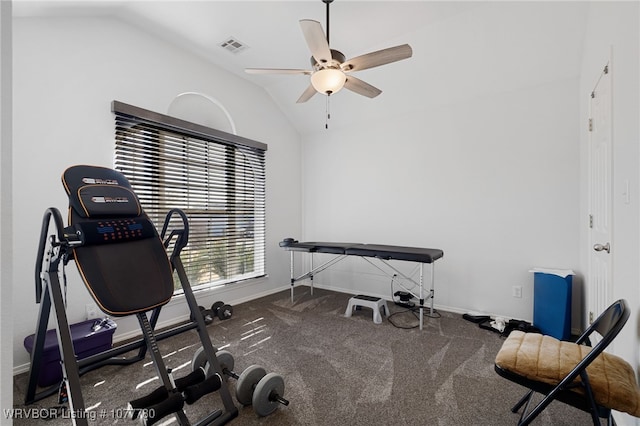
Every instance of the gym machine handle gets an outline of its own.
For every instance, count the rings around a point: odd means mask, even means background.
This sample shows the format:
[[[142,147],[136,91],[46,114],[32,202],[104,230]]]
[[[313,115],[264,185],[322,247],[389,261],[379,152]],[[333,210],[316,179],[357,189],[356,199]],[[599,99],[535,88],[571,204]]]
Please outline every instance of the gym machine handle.
[[[54,222],[57,235],[51,235],[51,245],[54,247],[63,244],[66,240],[64,233],[64,227],[62,217],[58,209],[51,207],[46,210],[43,218],[40,238],[35,268],[35,280],[36,302],[38,305],[41,301],[43,288],[42,283],[42,269],[47,242],[49,229],[52,217]],[[55,239],[57,236],[57,242]]]
[[[178,256],[184,247],[188,244],[189,232],[189,225],[187,215],[180,209],[175,208],[169,211],[166,216],[161,233],[161,239],[166,249],[175,235],[177,237],[170,258],[173,259]],[[165,235],[172,217],[175,214],[179,215],[182,221],[182,228],[172,230],[168,237],[165,240]]]

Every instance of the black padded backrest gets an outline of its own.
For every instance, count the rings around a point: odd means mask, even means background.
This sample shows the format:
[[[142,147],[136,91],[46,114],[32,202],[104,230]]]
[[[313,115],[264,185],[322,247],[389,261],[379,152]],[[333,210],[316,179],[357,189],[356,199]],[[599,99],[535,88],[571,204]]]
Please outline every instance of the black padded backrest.
[[[166,251],[157,231],[141,207],[138,199],[125,176],[112,169],[102,167],[81,165],[68,168],[62,175],[62,182],[69,198],[69,225],[84,244],[73,249],[75,261],[86,287],[102,310],[112,316],[122,316],[150,310],[166,303],[171,299],[174,290],[172,271]]]
[[[133,217],[142,215],[142,209],[137,198],[125,176],[115,170],[102,167],[90,166],[72,166],[64,172],[62,178],[65,189],[69,197],[70,208],[80,217],[85,218],[114,217]]]

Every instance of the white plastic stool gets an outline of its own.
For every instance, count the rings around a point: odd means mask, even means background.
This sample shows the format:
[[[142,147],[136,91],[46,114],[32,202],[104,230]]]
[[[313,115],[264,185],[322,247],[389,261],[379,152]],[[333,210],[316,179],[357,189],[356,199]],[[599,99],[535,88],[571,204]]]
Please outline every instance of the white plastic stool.
[[[382,322],[381,310],[385,316],[389,316],[389,312],[386,300],[377,297],[362,295],[356,295],[350,299],[345,313],[345,317],[352,317],[353,309],[362,306],[370,308],[373,310],[373,322],[376,324],[381,324]]]

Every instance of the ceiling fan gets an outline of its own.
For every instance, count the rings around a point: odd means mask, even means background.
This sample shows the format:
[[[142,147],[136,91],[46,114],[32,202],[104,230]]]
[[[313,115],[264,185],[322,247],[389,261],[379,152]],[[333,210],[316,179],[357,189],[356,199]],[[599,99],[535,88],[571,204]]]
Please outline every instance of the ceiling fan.
[[[326,36],[320,23],[314,20],[304,19],[299,22],[307,44],[312,54],[311,60],[312,70],[299,69],[247,68],[246,72],[252,74],[301,74],[310,75],[311,83],[296,102],[301,103],[308,101],[316,92],[328,95],[334,94],[344,87],[358,94],[371,98],[378,96],[383,91],[355,77],[351,73],[406,59],[412,57],[412,48],[407,44],[400,45],[372,52],[347,60],[342,52],[330,48],[329,41],[329,7],[333,0],[322,0],[326,5]]]

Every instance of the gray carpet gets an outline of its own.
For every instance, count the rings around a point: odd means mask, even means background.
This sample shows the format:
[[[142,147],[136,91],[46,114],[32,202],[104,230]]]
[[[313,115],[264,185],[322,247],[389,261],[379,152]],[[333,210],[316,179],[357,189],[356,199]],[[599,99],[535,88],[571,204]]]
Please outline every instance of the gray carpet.
[[[216,321],[207,328],[215,346],[230,351],[235,357],[235,370],[239,372],[253,363],[264,366],[267,371],[280,373],[286,382],[285,396],[292,403],[263,418],[258,417],[250,406],[240,408],[240,414],[231,424],[250,425],[516,425],[519,415],[511,413],[510,408],[524,393],[525,389],[498,376],[493,369],[493,360],[503,341],[499,335],[480,328],[457,314],[440,312],[438,318],[425,318],[424,330],[397,328],[386,318],[381,325],[373,324],[371,310],[357,310],[350,319],[343,316],[351,295],[316,289],[310,296],[308,287],[297,287],[295,302],[291,303],[289,292],[282,292],[234,307],[233,317],[226,321]],[[109,366],[84,374],[81,379],[86,407],[93,407],[90,414],[97,419],[89,424],[136,424],[113,415],[114,410],[124,408],[129,400],[143,396],[158,386],[154,371],[148,359],[127,367]],[[190,359],[199,345],[196,331],[192,330],[158,343],[167,365],[180,377],[190,372]],[[555,401],[534,423],[548,425],[582,425],[592,423],[587,414]],[[14,379],[14,408],[50,408],[57,404],[52,396],[28,407],[23,406],[27,377],[24,373]],[[216,393],[186,407],[186,414],[194,423],[213,408],[223,406]],[[402,328],[419,324],[417,317],[396,306],[390,306],[393,322]],[[50,420],[14,419],[14,425],[71,425],[68,417]],[[231,393],[235,395],[234,380],[230,380]],[[169,421],[156,424],[178,424],[169,417]]]

